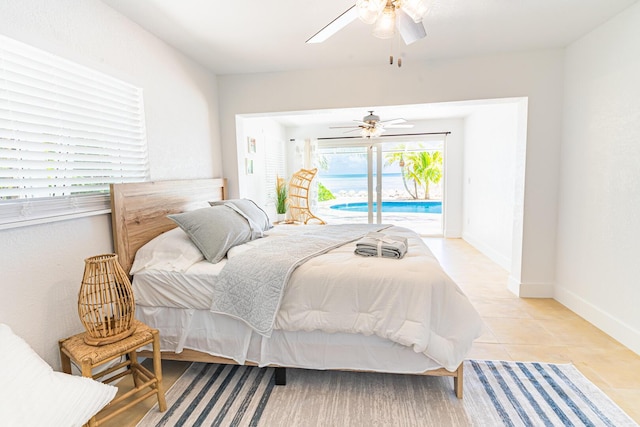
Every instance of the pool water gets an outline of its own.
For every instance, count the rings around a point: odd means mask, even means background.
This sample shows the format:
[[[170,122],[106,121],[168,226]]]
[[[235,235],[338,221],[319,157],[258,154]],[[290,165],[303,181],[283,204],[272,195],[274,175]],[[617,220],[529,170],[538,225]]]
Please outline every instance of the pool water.
[[[442,214],[442,201],[382,201],[382,212],[389,213],[427,213]],[[368,204],[365,202],[358,202],[354,203],[343,203],[330,206],[331,209],[352,212],[368,212]],[[377,209],[377,205],[374,201],[373,206],[373,210],[375,213]]]

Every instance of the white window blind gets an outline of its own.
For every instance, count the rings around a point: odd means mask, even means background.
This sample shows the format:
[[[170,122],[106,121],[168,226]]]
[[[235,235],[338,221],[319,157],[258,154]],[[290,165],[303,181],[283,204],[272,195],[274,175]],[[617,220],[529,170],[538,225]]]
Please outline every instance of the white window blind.
[[[0,228],[105,212],[109,210],[109,183],[143,181],[148,179],[148,166],[142,90],[127,83],[0,35]]]
[[[269,139],[266,144],[265,165],[265,186],[267,201],[267,206],[276,206],[276,192],[277,178],[283,178],[288,185],[289,179],[285,173],[285,145],[284,141],[277,139]]]

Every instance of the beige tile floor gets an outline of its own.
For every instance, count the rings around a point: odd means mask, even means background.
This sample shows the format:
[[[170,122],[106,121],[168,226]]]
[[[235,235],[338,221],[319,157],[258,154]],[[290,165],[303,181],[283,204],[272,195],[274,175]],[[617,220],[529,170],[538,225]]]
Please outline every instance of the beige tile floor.
[[[600,330],[553,299],[520,299],[506,289],[507,272],[498,266],[461,239],[424,238],[425,241],[439,260],[445,270],[467,294],[485,321],[485,332],[475,343],[468,358],[522,361],[537,361],[555,363],[572,363],[636,421],[640,424],[640,357]]]
[[[636,421],[640,424],[640,357],[553,299],[520,299],[506,289],[507,273],[461,239],[424,238],[427,243],[448,273],[464,290],[477,308],[486,324],[485,332],[474,345],[468,358],[522,361],[535,361],[555,363],[572,363]],[[135,408],[101,425],[115,427],[134,426],[154,403],[154,399],[148,399]],[[189,363],[164,361],[163,368],[165,389],[170,387],[186,368]],[[124,389],[131,385],[123,380],[119,388]]]

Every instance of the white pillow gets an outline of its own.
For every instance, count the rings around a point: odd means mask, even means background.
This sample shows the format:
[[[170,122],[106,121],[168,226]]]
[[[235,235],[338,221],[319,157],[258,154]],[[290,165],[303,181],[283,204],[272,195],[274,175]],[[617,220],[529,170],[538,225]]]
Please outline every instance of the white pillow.
[[[132,275],[144,269],[151,269],[184,272],[194,264],[204,259],[202,253],[185,232],[179,226],[156,237],[147,243],[138,250],[135,256],[134,262],[129,274]]]
[[[42,426],[82,426],[113,399],[117,391],[116,387],[98,382],[92,379],[53,371],[51,367],[34,352],[26,342],[12,332],[9,326],[0,323],[0,376],[2,383],[0,390],[0,424],[5,427]]]

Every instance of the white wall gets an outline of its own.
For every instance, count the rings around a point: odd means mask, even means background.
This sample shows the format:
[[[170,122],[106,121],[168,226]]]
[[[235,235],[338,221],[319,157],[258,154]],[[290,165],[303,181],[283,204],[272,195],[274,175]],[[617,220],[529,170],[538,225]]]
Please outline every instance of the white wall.
[[[431,121],[434,128],[444,128],[452,133],[446,137],[444,152],[444,202],[443,209],[444,219],[443,235],[447,238],[459,238],[462,236],[463,224],[463,192],[464,140],[465,136],[464,127],[464,119],[452,119],[444,120],[437,120]]]
[[[516,200],[516,183],[522,183],[516,179],[519,164],[524,163],[526,159],[516,157],[521,152],[516,148],[519,143],[518,134],[519,125],[526,127],[526,123],[519,123],[518,105],[513,103],[502,103],[483,106],[465,119],[463,191],[464,204],[463,217],[463,238],[505,269],[511,272],[513,237],[513,229]]]
[[[562,166],[559,197],[557,279],[556,299],[640,354],[640,263],[638,257],[640,250],[640,108],[640,2],[568,47],[566,54],[564,128],[561,154]]]
[[[516,248],[520,270],[512,277],[515,291],[526,297],[520,285],[526,284],[526,291],[539,296],[551,296],[555,272],[555,256],[558,163],[561,132],[563,69],[563,50],[533,52],[407,64],[400,69],[386,66],[350,69],[314,70],[291,72],[218,76],[219,88],[221,134],[223,142],[224,174],[230,181],[231,195],[238,193],[238,181],[235,116],[241,114],[296,111],[375,105],[395,105],[521,97],[528,97],[528,119],[526,153],[526,171],[523,204],[526,213],[523,217],[521,246]]]
[[[239,174],[238,178],[239,188],[238,197],[248,198],[256,202],[270,217],[273,222],[277,219],[275,197],[269,197],[269,189],[275,185],[275,181],[267,183],[268,175],[266,167],[267,163],[267,157],[279,157],[286,158],[285,149],[285,143],[287,136],[287,129],[274,120],[267,118],[238,118],[238,138],[237,146]],[[247,147],[247,141],[249,137],[256,139],[256,153],[249,153]],[[252,174],[247,174],[246,165],[246,159],[253,160],[254,169]],[[289,176],[283,170],[279,175],[285,178]]]
[[[97,0],[3,0],[0,4],[0,32],[4,35],[109,74],[143,88],[144,93],[147,135],[152,179],[215,177],[222,175],[215,76]],[[77,295],[84,267],[84,259],[90,256],[113,251],[109,214],[92,217],[0,231],[0,322],[6,323],[29,343],[48,362],[59,369],[58,339],[83,330],[77,314]]]

